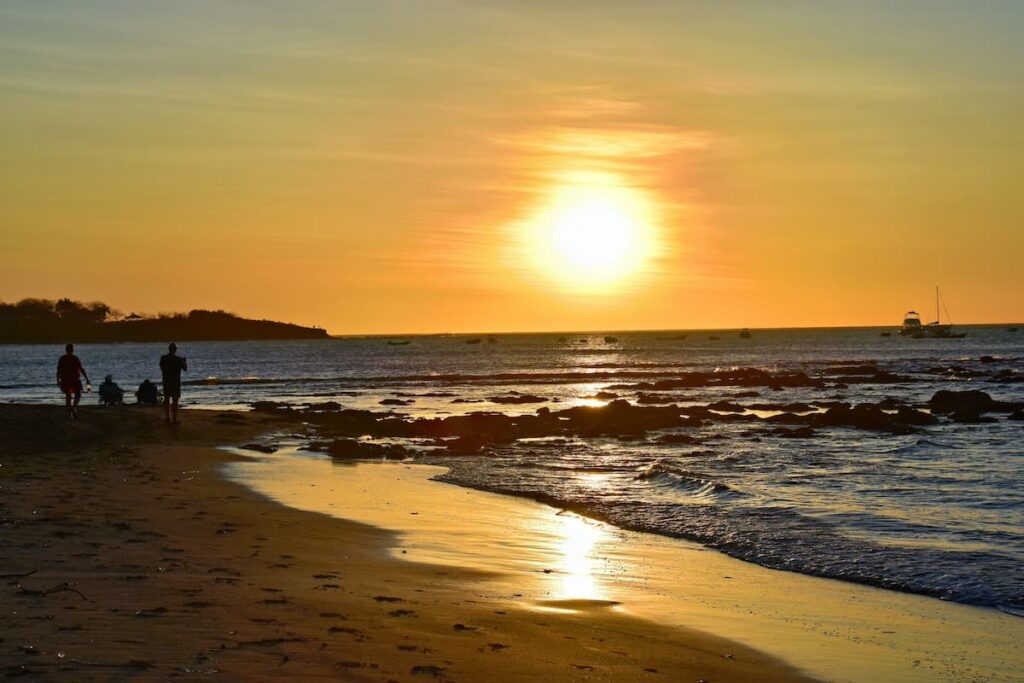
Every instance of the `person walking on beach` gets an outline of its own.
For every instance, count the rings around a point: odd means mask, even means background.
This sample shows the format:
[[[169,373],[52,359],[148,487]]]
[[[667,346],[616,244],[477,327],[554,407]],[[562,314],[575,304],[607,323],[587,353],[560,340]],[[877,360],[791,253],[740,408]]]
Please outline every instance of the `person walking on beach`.
[[[159,363],[162,374],[162,385],[164,397],[165,420],[174,424],[178,423],[178,410],[181,392],[181,371],[187,371],[187,362],[185,358],[178,356],[176,344],[172,342],[169,345],[167,354],[161,356]]]
[[[86,383],[90,384],[88,376],[79,358],[74,353],[74,344],[68,343],[65,348],[66,352],[58,361],[56,376],[58,386],[65,395],[66,405],[71,419],[77,419],[77,408],[79,404],[82,392],[81,376],[85,377]]]

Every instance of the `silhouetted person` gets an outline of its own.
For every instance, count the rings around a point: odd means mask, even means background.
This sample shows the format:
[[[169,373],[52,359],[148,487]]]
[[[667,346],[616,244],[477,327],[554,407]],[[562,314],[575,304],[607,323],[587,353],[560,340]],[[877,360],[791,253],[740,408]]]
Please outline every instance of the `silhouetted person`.
[[[65,348],[66,352],[58,361],[56,376],[57,384],[65,395],[66,403],[71,419],[77,418],[77,408],[79,404],[82,391],[81,376],[85,377],[87,384],[89,383],[88,376],[80,360],[74,353],[74,344],[68,343]]]
[[[119,387],[113,380],[111,375],[107,375],[104,380],[98,388],[99,399],[101,404],[112,405],[117,405],[123,403],[124,390]]]
[[[157,405],[158,401],[158,393],[157,386],[147,378],[139,386],[135,394],[138,403],[142,405],[153,406]]]
[[[187,362],[185,358],[176,355],[177,347],[173,341],[168,348],[168,353],[162,356],[159,363],[162,374],[162,380],[164,399],[165,417],[168,422],[178,423],[178,410],[181,392],[181,371],[187,371]]]

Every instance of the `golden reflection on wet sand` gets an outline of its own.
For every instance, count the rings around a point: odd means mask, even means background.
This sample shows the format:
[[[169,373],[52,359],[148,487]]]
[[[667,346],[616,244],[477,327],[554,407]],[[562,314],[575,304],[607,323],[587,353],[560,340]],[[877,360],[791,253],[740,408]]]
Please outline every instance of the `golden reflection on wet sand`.
[[[1022,662],[1017,645],[1024,637],[1024,620],[991,610],[942,602],[934,599],[762,568],[688,542],[625,531],[532,501],[468,489],[429,480],[445,470],[438,466],[398,463],[335,464],[327,458],[283,452],[225,466],[227,476],[280,503],[400,532],[391,554],[399,559],[470,568],[482,573],[477,591],[533,609],[582,610],[616,607],[641,617],[719,634],[778,657],[828,681],[898,680],[908,682],[976,680],[1016,681]],[[600,472],[589,478],[595,488],[604,486]]]

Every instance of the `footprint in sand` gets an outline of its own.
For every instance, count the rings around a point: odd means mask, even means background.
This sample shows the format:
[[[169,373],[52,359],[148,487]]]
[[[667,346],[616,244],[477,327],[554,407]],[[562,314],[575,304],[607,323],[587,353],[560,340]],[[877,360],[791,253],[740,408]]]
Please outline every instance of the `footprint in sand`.
[[[266,605],[283,605],[289,603],[288,599],[284,598],[274,598],[270,599],[259,600],[257,604]]]
[[[402,598],[390,596],[375,596],[373,599],[378,602],[388,602],[388,603],[405,602]]]
[[[420,665],[411,667],[411,675],[429,675],[437,677],[441,676],[445,670],[444,668],[432,665]]]

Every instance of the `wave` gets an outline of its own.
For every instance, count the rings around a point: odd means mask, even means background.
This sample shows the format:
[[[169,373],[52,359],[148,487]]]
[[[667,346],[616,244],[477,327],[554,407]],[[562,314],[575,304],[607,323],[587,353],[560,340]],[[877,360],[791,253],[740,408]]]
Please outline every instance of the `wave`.
[[[895,454],[908,453],[920,450],[937,449],[956,449],[960,447],[924,438],[918,438],[914,442],[895,446],[884,451],[890,454]]]
[[[715,497],[725,495],[735,495],[740,493],[723,482],[678,467],[664,460],[658,460],[644,468],[635,475],[635,479],[669,486],[697,497]]]

